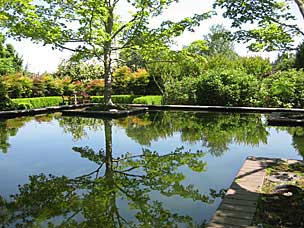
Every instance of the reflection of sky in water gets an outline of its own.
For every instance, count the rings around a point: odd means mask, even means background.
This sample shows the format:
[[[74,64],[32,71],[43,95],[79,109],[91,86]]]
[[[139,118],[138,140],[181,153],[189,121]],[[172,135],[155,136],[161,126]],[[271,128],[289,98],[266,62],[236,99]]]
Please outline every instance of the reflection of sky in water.
[[[86,129],[87,136],[80,140],[73,140],[71,133],[64,133],[63,129],[59,126],[58,120],[55,119],[50,122],[45,122],[39,123],[34,120],[28,122],[18,130],[17,135],[9,138],[10,146],[6,154],[0,152],[0,194],[7,199],[12,194],[17,192],[18,188],[18,184],[22,185],[28,182],[28,176],[42,173],[47,174],[51,173],[56,176],[64,176],[74,177],[89,173],[98,167],[97,165],[85,158],[81,158],[79,154],[73,151],[72,147],[88,146],[96,150],[105,147],[105,139],[103,125],[97,131]],[[218,190],[222,188],[228,188],[240,167],[247,156],[258,156],[265,157],[302,159],[292,145],[292,136],[285,130],[278,130],[281,128],[265,127],[269,134],[267,136],[267,143],[260,142],[259,144],[254,146],[246,145],[241,142],[233,142],[228,144],[228,150],[219,156],[215,156],[208,152],[209,150],[202,141],[190,142],[182,141],[182,134],[179,132],[175,132],[170,136],[166,138],[159,137],[157,140],[152,140],[149,145],[142,146],[133,139],[127,136],[126,131],[122,126],[114,124],[112,129],[113,141],[113,157],[118,157],[127,152],[134,154],[141,154],[143,147],[164,154],[174,150],[179,147],[184,146],[185,150],[191,149],[192,151],[201,150],[207,152],[205,156],[201,159],[207,163],[206,172],[199,173],[193,172],[187,167],[180,167],[179,170],[187,177],[183,182],[184,185],[192,184],[202,192],[208,194],[210,188]],[[216,200],[216,203],[209,205],[196,201],[182,199],[178,196],[166,197],[157,192],[151,192],[151,199],[160,201],[164,203],[164,207],[172,212],[189,215],[193,217],[197,223],[210,218],[221,201]],[[117,199],[121,214],[127,218],[131,218],[131,214],[127,206],[126,202]]]

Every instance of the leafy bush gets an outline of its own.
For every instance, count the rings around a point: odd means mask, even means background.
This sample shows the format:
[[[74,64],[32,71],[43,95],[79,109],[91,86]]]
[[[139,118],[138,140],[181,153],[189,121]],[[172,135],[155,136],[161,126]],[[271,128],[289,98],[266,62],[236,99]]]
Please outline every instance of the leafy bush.
[[[97,80],[98,79],[94,80],[93,80],[88,83],[86,87],[86,92],[91,95],[98,96],[102,95],[104,92],[104,88],[105,84],[103,79]]]
[[[54,106],[58,106],[63,103],[62,97],[40,97],[38,98],[24,98],[12,99],[13,103],[17,104],[18,108],[22,109],[25,108],[38,108]]]
[[[263,80],[260,92],[260,99],[263,105],[267,107],[285,107],[289,108],[294,107],[304,108],[304,72],[295,70],[296,69],[292,69],[288,71],[280,71]]]
[[[118,68],[113,74],[113,91],[117,94],[123,94],[127,93],[138,94],[145,94],[147,85],[148,85],[149,81],[149,73],[144,69],[137,69],[139,70],[133,72],[132,69],[126,66],[125,66]]]
[[[134,95],[112,95],[112,99],[113,103],[127,104],[131,104],[133,102],[134,98],[138,97]],[[104,97],[102,96],[92,96],[91,98],[91,102],[94,103],[104,103]]]
[[[221,71],[225,69],[230,70],[239,70],[243,71],[247,74],[251,74],[256,76],[259,77],[263,77],[269,75],[272,71],[272,66],[269,60],[270,59],[265,59],[261,57],[255,56],[257,57],[244,57],[236,56],[232,58],[229,57],[224,55],[216,55],[208,58],[208,67],[206,67],[210,70],[219,70]]]
[[[2,80],[0,80],[0,110],[7,110],[14,109],[14,105],[15,106],[9,98],[8,95],[5,85],[4,85]]]
[[[136,98],[133,101],[134,104],[139,104],[156,105],[161,105],[162,103],[163,97],[161,96],[144,96]]]
[[[218,70],[231,69],[239,69],[242,67],[237,61],[238,57],[232,58],[223,54],[217,54],[219,55],[210,56],[207,60],[208,64],[207,65],[207,69],[211,70],[215,70],[220,69]]]
[[[251,74],[260,77],[264,77],[272,73],[272,66],[269,59],[265,59],[261,57],[257,56],[254,57],[240,57],[238,61],[243,68],[247,74]]]
[[[42,78],[40,77],[34,77],[33,80],[33,86],[32,93],[33,97],[41,97],[45,96],[46,91],[46,87]]]
[[[33,82],[31,79],[20,74],[17,74],[13,75],[3,76],[3,81],[8,93],[9,97],[12,98],[18,98],[30,96],[32,95],[33,83]]]
[[[165,83],[165,87],[164,102],[166,104],[196,104],[197,102],[197,96],[196,92],[198,79],[194,77],[186,77],[181,80],[172,80]]]
[[[283,71],[291,69],[295,67],[295,55],[293,54],[284,53],[284,54],[278,56],[278,57],[274,64],[274,70],[277,71]]]
[[[11,74],[15,72],[13,58],[0,58],[0,75],[4,75]]]
[[[96,62],[81,62],[65,61],[60,64],[56,73],[55,72],[55,77],[63,78],[67,77],[71,78],[73,82],[76,81],[80,81],[84,82],[96,79],[103,77],[104,71],[102,66]]]
[[[149,73],[144,69],[137,69],[137,70],[133,72],[130,79],[129,80],[128,87],[129,91],[127,92],[131,92],[134,94],[146,94],[146,88],[149,82]]]
[[[59,79],[55,79],[50,75],[46,74],[42,76],[42,78],[43,82],[46,89],[45,92],[45,96],[59,96],[63,95],[64,90],[62,81]]]
[[[198,104],[203,105],[216,105],[253,106],[257,103],[257,99],[256,95],[258,94],[259,86],[258,80],[255,76],[246,74],[242,71],[238,70],[225,70],[223,71],[210,71],[204,75],[201,75],[198,80],[197,89],[197,100]]]
[[[17,108],[17,109],[22,110],[29,109],[33,109],[33,107],[31,103],[21,102],[22,103],[18,103]]]

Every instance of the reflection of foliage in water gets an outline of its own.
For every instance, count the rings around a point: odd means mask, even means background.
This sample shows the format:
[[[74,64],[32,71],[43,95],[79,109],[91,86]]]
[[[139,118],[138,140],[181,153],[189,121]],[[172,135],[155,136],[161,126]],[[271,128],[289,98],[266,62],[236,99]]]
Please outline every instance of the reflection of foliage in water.
[[[8,142],[10,137],[15,136],[16,136],[19,129],[23,127],[26,123],[31,121],[34,120],[39,123],[45,122],[49,122],[56,116],[60,115],[59,113],[55,113],[55,114],[44,115],[40,115],[32,117],[23,117],[11,119],[4,120],[0,120],[0,149],[3,153],[7,153],[8,149],[10,146],[9,142]]]
[[[304,158],[304,128],[302,127],[290,127],[292,128],[288,128],[288,132],[292,137],[293,142],[292,144],[294,147],[303,158]]]
[[[137,116],[135,124],[132,121],[133,116],[121,121],[119,119],[117,123],[125,127],[128,136],[143,145],[150,145],[151,142],[160,138],[166,138],[171,136],[177,132],[181,132],[181,140],[185,142],[195,142],[202,141],[204,146],[208,147],[211,153],[217,156],[228,150],[228,145],[231,143],[243,143],[247,145],[255,146],[261,143],[267,143],[268,132],[259,115],[231,114],[201,113],[162,112],[154,112],[143,116],[142,117],[142,124],[140,124]]]
[[[60,117],[56,119],[58,120],[60,127],[64,129],[62,130],[66,133],[68,133],[72,134],[74,140],[77,141],[82,139],[88,136],[87,134],[87,130],[91,130],[96,131],[101,130],[103,125],[103,120],[101,119],[90,118],[76,117],[68,117],[64,116],[66,117]]]
[[[188,199],[204,203],[213,203],[214,195],[209,196],[201,194],[193,185],[186,186],[181,182],[186,178],[179,168],[186,166],[194,172],[204,172],[206,164],[201,159],[205,154],[199,151],[195,153],[185,152],[180,148],[170,153],[160,155],[156,151],[144,150],[140,155],[129,154],[116,158],[112,156],[111,127],[110,121],[105,121],[106,135],[106,151],[101,150],[97,153],[88,147],[73,148],[75,152],[81,153],[81,157],[86,158],[100,166],[92,172],[75,178],[49,176],[43,174],[31,176],[28,184],[19,187],[19,193],[12,196],[11,201],[0,200],[0,208],[4,213],[0,213],[0,222],[5,225],[10,225],[18,223],[20,227],[29,226],[35,227],[47,224],[50,228],[55,225],[61,227],[176,227],[183,224],[187,227],[199,227],[190,215],[182,215],[165,208],[162,202],[156,200],[151,197],[151,193],[156,191],[166,197],[176,196],[181,199]],[[128,209],[134,217],[125,216],[117,204],[122,201],[127,202]]]

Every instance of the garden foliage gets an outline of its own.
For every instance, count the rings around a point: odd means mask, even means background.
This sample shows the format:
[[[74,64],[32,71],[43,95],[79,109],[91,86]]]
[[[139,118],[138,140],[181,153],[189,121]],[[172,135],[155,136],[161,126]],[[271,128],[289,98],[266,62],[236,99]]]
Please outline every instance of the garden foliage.
[[[25,109],[40,108],[44,107],[57,106],[61,105],[63,101],[62,98],[63,97],[40,97],[38,98],[26,98],[12,99],[12,102],[16,104],[19,110],[20,109]]]
[[[163,97],[161,96],[144,96],[136,98],[133,100],[133,104],[139,104],[156,105],[160,105],[164,102],[161,101],[163,101]]]

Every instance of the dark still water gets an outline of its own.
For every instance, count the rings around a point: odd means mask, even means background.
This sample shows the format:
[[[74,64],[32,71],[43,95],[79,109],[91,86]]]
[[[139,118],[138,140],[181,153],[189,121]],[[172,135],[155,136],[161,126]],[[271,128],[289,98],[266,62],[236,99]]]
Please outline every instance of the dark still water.
[[[264,116],[253,114],[226,114],[206,113],[152,112],[148,114],[116,120],[108,120],[72,117],[63,117],[59,114],[12,119],[0,122],[0,221],[1,227],[81,227],[199,227],[212,216],[221,200],[221,193],[230,186],[231,182],[247,156],[277,157],[299,159],[304,155],[304,128],[268,127]]]

